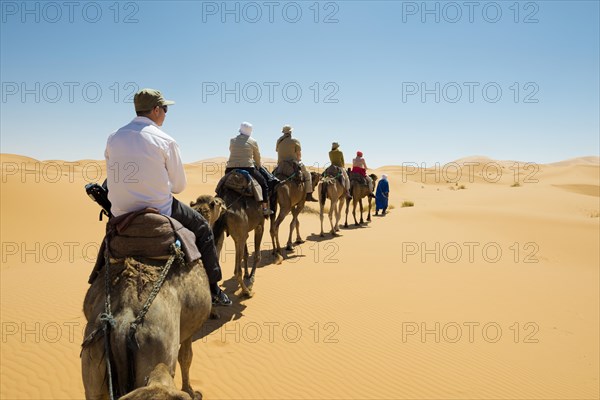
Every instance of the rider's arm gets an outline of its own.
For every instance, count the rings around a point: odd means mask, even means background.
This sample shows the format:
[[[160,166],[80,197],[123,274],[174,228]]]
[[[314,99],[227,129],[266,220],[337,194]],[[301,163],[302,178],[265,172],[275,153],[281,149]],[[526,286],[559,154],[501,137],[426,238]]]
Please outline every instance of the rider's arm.
[[[261,159],[259,147],[257,142],[254,142],[252,147],[253,149],[253,157],[256,168],[261,168]]]
[[[182,192],[185,188],[187,184],[186,176],[181,159],[179,149],[177,143],[173,141],[169,145],[168,151],[166,157],[166,168],[168,173],[169,179],[171,186],[171,192],[175,194]]]
[[[301,146],[299,141],[297,140],[295,140],[295,145],[296,143],[295,150],[298,162],[299,160],[300,162],[302,158],[301,155]]]

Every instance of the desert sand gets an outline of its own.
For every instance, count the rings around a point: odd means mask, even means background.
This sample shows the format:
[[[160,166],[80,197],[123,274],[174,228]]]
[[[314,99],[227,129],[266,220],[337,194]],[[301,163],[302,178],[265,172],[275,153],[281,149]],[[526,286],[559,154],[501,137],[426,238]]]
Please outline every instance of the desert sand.
[[[318,214],[301,213],[301,232],[307,240],[279,265],[273,264],[270,239],[265,234],[263,262],[257,272],[254,298],[240,300],[234,292],[233,243],[228,237],[221,258],[224,274],[222,285],[235,302],[231,308],[221,308],[221,320],[208,322],[194,343],[194,359],[191,370],[192,384],[208,399],[535,399],[591,399],[599,397],[599,365],[600,163],[596,156],[543,165],[469,157],[437,169],[420,170],[413,165],[384,166],[372,172],[389,174],[391,213],[362,226],[342,229],[340,237],[321,239]],[[1,313],[2,333],[0,367],[1,399],[83,399],[79,355],[85,321],[81,309],[87,281],[105,225],[98,221],[99,208],[84,194],[84,183],[104,179],[104,161],[41,161],[3,153],[1,195]],[[220,159],[186,165],[189,187],[177,197],[187,202],[202,194],[212,194],[219,176]],[[282,242],[287,238],[289,218],[281,228]],[[405,200],[415,203],[413,207],[400,207]]]

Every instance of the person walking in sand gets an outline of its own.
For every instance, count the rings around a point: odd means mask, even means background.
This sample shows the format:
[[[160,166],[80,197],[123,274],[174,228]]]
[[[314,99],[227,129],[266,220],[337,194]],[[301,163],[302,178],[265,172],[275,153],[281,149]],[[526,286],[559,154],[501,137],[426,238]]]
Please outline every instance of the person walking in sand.
[[[111,211],[114,217],[150,207],[158,209],[160,213],[175,219],[195,234],[197,247],[201,254],[202,262],[209,279],[211,293],[214,305],[232,305],[231,299],[217,286],[222,276],[212,231],[208,223],[202,215],[172,196],[185,190],[187,183],[178,145],[175,140],[161,129],[167,114],[168,106],[173,105],[173,101],[165,100],[160,91],[152,89],[142,89],[133,96],[136,116],[132,121],[109,136],[105,152],[107,171],[108,196],[111,203]]]
[[[376,193],[376,208],[375,215],[378,215],[379,210],[382,209],[382,216],[386,216],[386,211],[388,207],[389,193],[389,184],[387,175],[383,174],[380,181],[378,183]]]

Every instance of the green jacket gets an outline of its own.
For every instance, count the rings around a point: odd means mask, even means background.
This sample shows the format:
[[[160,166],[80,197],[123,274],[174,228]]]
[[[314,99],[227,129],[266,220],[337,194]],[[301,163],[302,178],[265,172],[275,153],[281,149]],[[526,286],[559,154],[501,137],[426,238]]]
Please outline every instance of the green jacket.
[[[329,152],[329,156],[331,164],[342,168],[345,168],[345,164],[344,159],[343,152],[338,149],[336,149]]]
[[[296,139],[291,137],[291,134],[284,134],[277,140],[276,150],[278,154],[278,163],[291,160],[300,161],[300,155],[301,147],[300,142]]]

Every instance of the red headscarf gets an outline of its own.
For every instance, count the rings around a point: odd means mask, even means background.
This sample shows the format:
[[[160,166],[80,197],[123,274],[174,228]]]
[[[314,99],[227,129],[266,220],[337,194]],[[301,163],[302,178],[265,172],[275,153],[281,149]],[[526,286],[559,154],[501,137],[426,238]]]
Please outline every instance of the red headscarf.
[[[357,156],[359,157],[363,157],[363,153],[361,151],[357,151]]]

